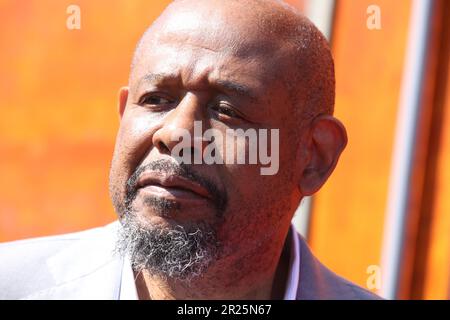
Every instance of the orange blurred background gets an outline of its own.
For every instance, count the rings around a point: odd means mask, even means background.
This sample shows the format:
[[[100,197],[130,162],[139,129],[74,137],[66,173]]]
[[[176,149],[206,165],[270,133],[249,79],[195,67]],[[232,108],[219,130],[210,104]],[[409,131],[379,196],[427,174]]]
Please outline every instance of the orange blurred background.
[[[0,82],[0,242],[10,240],[75,231],[105,224],[116,219],[107,192],[108,173],[119,119],[116,104],[118,87],[126,84],[132,54],[136,43],[143,31],[163,10],[170,0],[66,1],[22,1],[0,0],[0,69],[3,73]],[[334,271],[366,288],[368,266],[380,264],[396,124],[409,29],[411,0],[343,1],[335,1],[331,37],[336,66],[337,93],[336,100],[336,115],[348,128],[349,144],[329,182],[313,199],[308,232],[308,241],[319,258]],[[450,199],[450,130],[449,27],[443,16],[450,14],[450,6],[444,1],[435,1],[424,82],[424,91],[418,143],[415,153],[406,230],[406,243],[402,252],[402,273],[399,280],[398,298],[449,299],[450,267]],[[375,3],[381,8],[382,30],[370,30],[366,27],[367,7]],[[77,4],[81,10],[81,30],[69,30],[66,26],[67,6]],[[307,1],[291,1],[300,8],[305,8]]]

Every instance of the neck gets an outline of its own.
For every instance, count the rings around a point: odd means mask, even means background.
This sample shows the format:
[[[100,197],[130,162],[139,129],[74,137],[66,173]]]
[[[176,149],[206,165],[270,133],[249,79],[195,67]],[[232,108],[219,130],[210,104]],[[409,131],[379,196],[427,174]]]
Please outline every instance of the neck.
[[[152,275],[145,270],[135,274],[137,291],[140,299],[164,300],[179,299],[198,299],[255,300],[282,299],[284,294],[289,263],[290,238],[284,237],[275,243],[273,239],[264,244],[240,254],[221,259],[209,267],[205,274],[197,277],[190,281],[167,279]],[[287,242],[283,245],[285,238]]]

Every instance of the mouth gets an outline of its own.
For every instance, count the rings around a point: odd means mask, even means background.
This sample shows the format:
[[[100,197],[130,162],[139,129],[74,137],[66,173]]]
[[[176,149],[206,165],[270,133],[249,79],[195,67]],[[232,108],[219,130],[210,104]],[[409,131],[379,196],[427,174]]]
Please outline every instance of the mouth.
[[[213,200],[208,190],[199,184],[178,175],[172,175],[154,171],[149,171],[143,173],[138,180],[137,185],[138,190],[142,191],[142,192],[151,194],[158,197],[163,197],[169,199],[169,200],[195,202]]]

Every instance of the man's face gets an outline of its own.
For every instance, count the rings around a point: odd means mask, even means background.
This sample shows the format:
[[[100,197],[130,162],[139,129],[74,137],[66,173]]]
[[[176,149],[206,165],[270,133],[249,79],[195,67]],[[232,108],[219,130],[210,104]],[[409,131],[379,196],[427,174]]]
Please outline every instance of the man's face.
[[[292,103],[285,87],[286,51],[275,39],[264,39],[232,13],[217,15],[211,11],[208,19],[202,14],[189,11],[163,17],[144,38],[130,76],[130,87],[121,118],[110,175],[110,190],[116,210],[120,215],[133,213],[141,224],[161,229],[183,226],[190,230],[194,227],[206,225],[213,231],[224,255],[251,249],[267,240],[290,218],[300,199],[296,181],[298,181],[296,154],[298,138],[294,137],[298,123],[293,114]],[[201,124],[202,131],[213,129],[226,137],[230,130],[266,129],[269,134],[266,144],[271,159],[278,162],[277,173],[270,175],[261,175],[261,168],[270,165],[246,163],[179,164],[172,153],[178,142],[172,139],[182,130],[194,136],[194,126]],[[247,156],[252,152],[248,140],[238,138],[231,153],[245,152]],[[192,143],[191,148],[184,148],[183,152],[202,152],[212,142],[204,141],[199,144]],[[220,141],[215,141],[220,156],[224,157],[230,146]],[[270,129],[279,129],[278,146],[271,145]]]

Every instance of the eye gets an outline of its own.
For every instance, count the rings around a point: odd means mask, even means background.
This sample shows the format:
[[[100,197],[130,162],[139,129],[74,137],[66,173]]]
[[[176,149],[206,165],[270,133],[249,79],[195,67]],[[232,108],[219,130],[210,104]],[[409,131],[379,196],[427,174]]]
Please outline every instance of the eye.
[[[238,112],[237,112],[232,108],[226,105],[222,104],[218,104],[214,106],[213,105],[212,109],[219,113],[228,117],[235,118],[241,118]]]
[[[160,95],[156,94],[147,94],[149,95],[145,95],[139,100],[139,104],[142,105],[165,105],[173,103],[173,100],[171,100]]]

